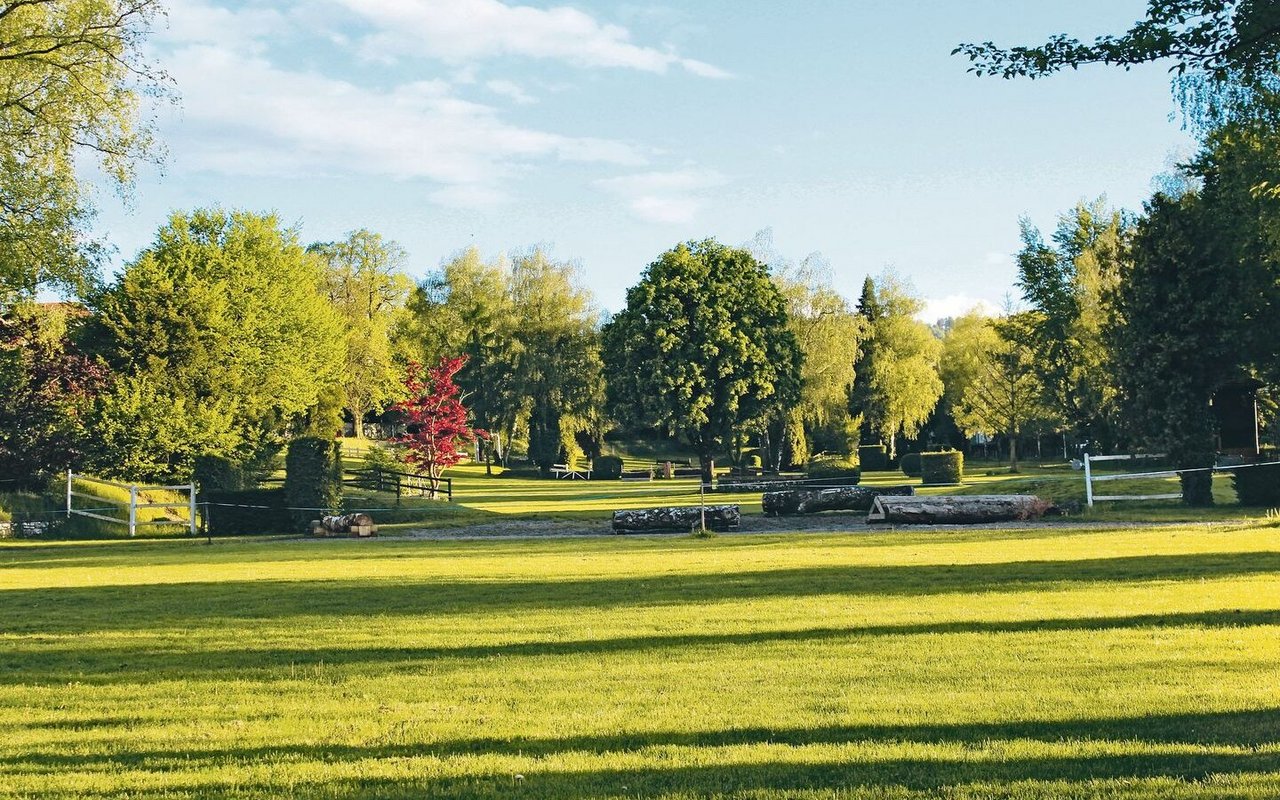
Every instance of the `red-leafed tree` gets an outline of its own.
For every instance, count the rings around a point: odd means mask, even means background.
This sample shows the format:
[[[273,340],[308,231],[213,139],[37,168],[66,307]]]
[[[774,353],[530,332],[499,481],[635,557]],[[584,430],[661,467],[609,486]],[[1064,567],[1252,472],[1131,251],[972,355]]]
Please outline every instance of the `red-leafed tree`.
[[[408,398],[396,404],[394,408],[406,416],[407,434],[396,440],[408,448],[406,460],[426,472],[430,479],[433,492],[437,489],[442,471],[462,460],[467,440],[475,436],[486,437],[485,431],[473,430],[467,423],[468,411],[461,401],[459,388],[453,378],[466,362],[466,357],[442,357],[438,366],[424,369],[417,361],[409,363],[404,384]]]

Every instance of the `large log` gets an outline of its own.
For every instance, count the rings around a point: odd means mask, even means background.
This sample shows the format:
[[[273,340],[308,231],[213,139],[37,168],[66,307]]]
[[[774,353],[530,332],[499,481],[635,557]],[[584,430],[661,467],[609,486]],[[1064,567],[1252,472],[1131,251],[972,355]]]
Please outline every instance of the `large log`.
[[[971,496],[928,496],[898,497],[884,496],[875,498],[867,519],[868,523],[881,522],[915,524],[974,524],[1038,519],[1045,514],[1057,512],[1057,508],[1048,501],[1033,495],[975,495]]]
[[[827,479],[748,477],[738,477],[720,476],[712,490],[719,493],[739,493],[774,492],[795,489],[810,489],[858,485],[859,480],[858,476],[836,477]]]
[[[740,508],[736,505],[719,505],[702,507],[665,507],[636,510],[621,510],[613,512],[612,530],[616,533],[675,531],[687,532],[700,528],[703,510],[705,510],[706,527],[710,530],[719,531],[737,530],[740,523]]]
[[[344,515],[326,516],[319,520],[313,521],[311,530],[312,536],[330,536],[346,534],[363,537],[375,535],[377,530],[370,515],[363,513]]]
[[[805,489],[768,492],[762,495],[762,507],[765,514],[772,516],[798,515],[840,510],[865,512],[870,509],[875,498],[881,496],[910,496],[914,494],[914,486],[867,487],[850,486],[825,489]]]

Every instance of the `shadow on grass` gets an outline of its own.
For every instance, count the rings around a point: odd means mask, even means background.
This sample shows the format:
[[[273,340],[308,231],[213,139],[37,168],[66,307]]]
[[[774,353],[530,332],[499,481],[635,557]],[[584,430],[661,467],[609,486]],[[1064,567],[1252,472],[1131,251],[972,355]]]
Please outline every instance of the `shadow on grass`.
[[[132,643],[116,647],[20,646],[6,648],[7,660],[0,667],[0,681],[48,686],[71,682],[95,684],[142,683],[164,680],[281,680],[285,671],[322,664],[330,669],[375,667],[380,670],[411,668],[414,663],[438,661],[461,662],[499,658],[614,656],[650,651],[683,651],[711,648],[836,643],[876,637],[959,634],[1003,634],[1123,630],[1162,628],[1231,628],[1280,625],[1279,610],[1230,610],[1108,617],[1063,618],[1016,621],[968,621],[813,628],[798,630],[641,636],[559,641],[531,641],[484,645],[322,648],[246,648],[227,646],[204,648],[184,647],[180,637],[167,646],[158,647]]]
[[[785,729],[750,728],[697,732],[642,732],[621,735],[502,739],[473,738],[418,745],[324,746],[284,744],[266,747],[126,751],[100,755],[30,752],[4,754],[0,763],[27,773],[82,771],[213,769],[230,764],[271,764],[282,773],[293,763],[501,754],[536,758],[565,753],[611,754],[655,747],[703,748],[734,745],[959,744],[975,748],[943,757],[882,758],[820,762],[759,761],[745,764],[669,765],[680,754],[657,753],[667,765],[632,769],[543,770],[535,761],[523,766],[525,779],[517,786],[512,775],[476,774],[463,778],[379,779],[326,782],[315,788],[327,795],[414,796],[590,798],[612,793],[646,796],[675,791],[699,797],[724,793],[867,787],[903,787],[924,792],[964,784],[982,784],[991,789],[1029,782],[1174,779],[1182,782],[1264,773],[1280,784],[1280,751],[1259,748],[1276,742],[1280,711],[1270,708],[1245,711],[1051,721],[986,722],[922,725],[859,725]],[[1009,740],[1060,742],[1102,740],[1149,746],[1153,751],[1010,758],[1003,753],[985,754],[980,747]],[[1159,748],[1186,744],[1237,747],[1232,753],[1170,753]],[[1067,792],[1032,796],[1088,796],[1081,786]],[[1167,797],[1170,786],[1153,786],[1150,797]]]
[[[439,615],[529,610],[603,609],[831,595],[889,596],[922,596],[952,593],[1016,592],[1092,585],[1218,579],[1280,572],[1280,552],[1263,551],[950,565],[832,566],[706,574],[677,574],[537,580],[397,580],[220,581],[167,584],[0,590],[0,629],[7,633],[153,630],[214,624],[224,620],[259,619],[279,620],[300,616],[369,614],[378,615]]]

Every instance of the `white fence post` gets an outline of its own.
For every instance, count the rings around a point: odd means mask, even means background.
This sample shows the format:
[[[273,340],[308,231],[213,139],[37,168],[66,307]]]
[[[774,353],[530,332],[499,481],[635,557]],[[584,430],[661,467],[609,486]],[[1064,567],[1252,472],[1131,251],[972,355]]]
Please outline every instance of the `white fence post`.
[[[138,490],[136,485],[129,485],[130,496],[128,514],[128,522],[129,536],[133,538],[136,534],[137,510],[137,498]]]
[[[194,482],[188,483],[189,497],[189,526],[190,534],[194,537],[197,531],[196,518],[196,487]]]
[[[69,519],[71,517],[72,507],[72,472],[68,469],[67,473],[66,496],[66,514]]]
[[[1090,457],[1086,450],[1083,454],[1084,475],[1086,484],[1086,496],[1087,506],[1091,508],[1094,504],[1093,497]]]

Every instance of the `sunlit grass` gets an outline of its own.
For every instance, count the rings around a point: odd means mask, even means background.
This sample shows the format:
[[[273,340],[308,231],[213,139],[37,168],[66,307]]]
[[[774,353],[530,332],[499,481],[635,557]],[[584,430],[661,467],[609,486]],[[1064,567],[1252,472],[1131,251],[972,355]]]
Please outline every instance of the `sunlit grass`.
[[[1280,534],[1276,527],[1198,527],[1114,531],[1002,531],[479,542],[342,541],[0,545],[0,797],[596,797],[878,798],[892,797],[1271,798],[1280,794]]]

